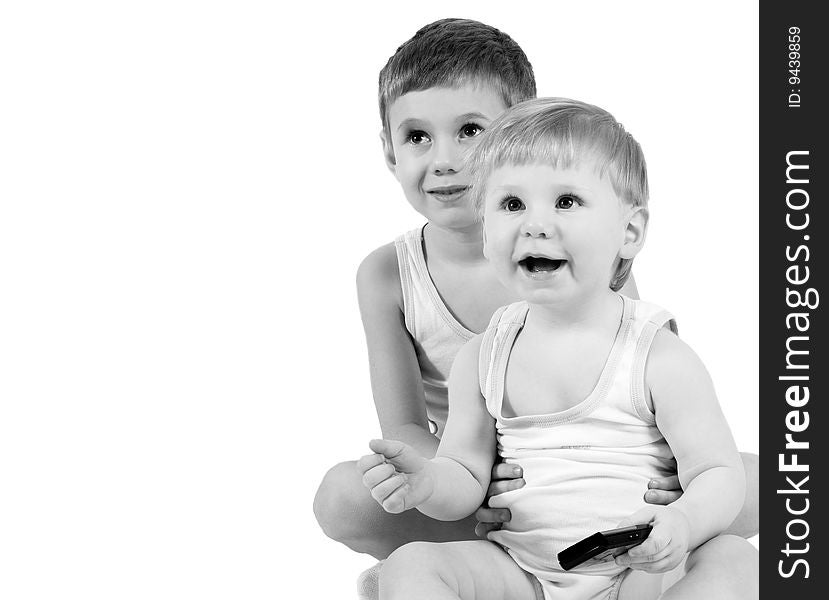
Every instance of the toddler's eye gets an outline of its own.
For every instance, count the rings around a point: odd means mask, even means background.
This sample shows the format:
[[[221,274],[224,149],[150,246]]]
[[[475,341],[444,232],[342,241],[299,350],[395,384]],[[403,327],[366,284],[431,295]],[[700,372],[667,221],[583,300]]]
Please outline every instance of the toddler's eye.
[[[576,203],[575,197],[569,195],[565,195],[558,198],[556,202],[556,208],[568,210],[574,207]]]
[[[505,200],[503,204],[507,211],[511,212],[515,212],[520,210],[524,207],[524,203],[519,199],[515,197],[510,197]]]
[[[460,133],[462,138],[468,138],[475,137],[479,135],[484,131],[483,127],[473,123],[467,123],[461,128]]]
[[[425,132],[421,131],[411,131],[407,136],[407,142],[415,145],[419,145],[427,143],[431,141],[429,137]]]

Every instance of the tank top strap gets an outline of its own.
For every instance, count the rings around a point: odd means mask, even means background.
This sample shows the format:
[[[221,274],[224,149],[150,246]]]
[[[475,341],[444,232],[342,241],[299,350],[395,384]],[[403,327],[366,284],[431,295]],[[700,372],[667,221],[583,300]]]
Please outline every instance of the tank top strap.
[[[636,339],[631,372],[630,391],[634,408],[639,417],[651,424],[655,423],[655,416],[648,406],[646,397],[647,391],[645,380],[645,369],[649,352],[656,334],[663,326],[677,335],[678,329],[675,318],[667,311],[656,305],[642,301],[635,301],[635,308],[634,319],[637,325],[638,334]]]
[[[416,302],[414,297],[415,291],[415,280],[417,277],[417,265],[410,249],[413,235],[419,235],[420,228],[405,233],[397,237],[394,241],[398,264],[398,268],[400,279],[403,298],[404,320],[407,329],[414,335],[416,335],[414,309]]]
[[[503,306],[495,311],[486,329],[483,333],[479,354],[479,366],[478,370],[479,378],[479,384],[482,395],[487,397],[487,381],[492,357],[492,353],[498,325],[503,314],[507,307]]]
[[[420,334],[419,329],[424,326],[423,319],[428,322],[427,330],[438,327],[446,328],[461,339],[468,340],[475,335],[457,320],[443,301],[429,273],[424,250],[424,242],[423,235],[425,225],[409,231],[398,237],[395,241],[403,297],[405,326],[417,338]],[[417,314],[426,312],[426,315]]]
[[[479,384],[481,393],[485,400],[489,412],[496,419],[500,418],[504,379],[509,351],[518,332],[522,328],[528,312],[528,304],[524,302],[517,302],[497,309],[493,315],[489,325],[483,334],[479,355]]]

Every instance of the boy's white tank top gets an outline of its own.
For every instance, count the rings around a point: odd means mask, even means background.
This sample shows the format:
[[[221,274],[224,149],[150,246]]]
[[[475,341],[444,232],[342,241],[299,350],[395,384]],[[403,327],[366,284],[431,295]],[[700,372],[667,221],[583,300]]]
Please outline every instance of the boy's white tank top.
[[[452,364],[461,347],[475,335],[457,321],[443,302],[428,272],[423,247],[423,226],[401,235],[395,241],[403,297],[405,325],[413,340],[424,388],[427,415],[432,424],[432,429],[438,437],[442,435],[448,415],[448,379]]]

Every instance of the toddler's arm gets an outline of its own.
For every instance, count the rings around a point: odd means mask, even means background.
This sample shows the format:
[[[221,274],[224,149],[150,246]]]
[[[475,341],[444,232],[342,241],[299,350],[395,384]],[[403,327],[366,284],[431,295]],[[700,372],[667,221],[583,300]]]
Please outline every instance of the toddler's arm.
[[[389,512],[395,513],[415,507],[428,516],[441,520],[457,520],[467,516],[480,506],[487,489],[496,446],[494,421],[487,411],[479,390],[477,373],[480,338],[476,337],[462,348],[455,360],[450,378],[450,412],[448,422],[436,456],[431,461],[419,456],[406,445],[395,441],[375,440],[370,445],[376,454],[363,457],[359,462],[364,474],[363,480],[375,499]]]
[[[725,533],[749,538],[759,533],[759,455],[742,451],[740,455],[743,463],[746,479],[746,491],[744,504],[742,509]],[[682,491],[677,474],[653,479],[649,484],[649,488],[644,498],[647,503],[662,505],[668,505],[682,496]]]
[[[651,393],[657,424],[674,453],[677,462],[679,479],[686,493],[671,505],[685,514],[692,526],[690,544],[692,548],[723,532],[732,522],[743,505],[745,490],[745,479],[743,465],[727,423],[717,400],[711,380],[702,362],[689,346],[666,329],[661,329],[655,337],[646,368],[646,383]]]
[[[372,390],[379,422],[384,438],[403,441],[428,458],[434,456],[439,439],[430,432],[425,407],[425,397],[420,371],[413,344],[404,323],[403,304],[396,251],[393,243],[379,248],[366,257],[358,269],[357,282],[359,305],[367,343]]]
[[[742,507],[745,493],[745,477],[742,462],[716,397],[711,380],[697,355],[681,340],[665,328],[656,333],[647,362],[645,378],[655,414],[657,425],[673,451],[677,462],[679,479],[685,492],[679,499],[667,506],[647,506],[622,522],[620,526],[649,522],[653,523],[653,530],[645,542],[617,558],[617,563],[650,571],[666,571],[679,563],[687,550],[691,550],[726,530]]]

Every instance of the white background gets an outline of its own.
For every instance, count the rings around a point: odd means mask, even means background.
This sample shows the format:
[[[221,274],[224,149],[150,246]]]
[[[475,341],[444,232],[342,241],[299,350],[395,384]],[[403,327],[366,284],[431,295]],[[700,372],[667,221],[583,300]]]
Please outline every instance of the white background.
[[[376,76],[391,53],[423,24],[449,15],[478,19],[507,31],[524,49],[535,67],[539,94],[576,97],[608,108],[641,141],[648,159],[652,193],[650,238],[634,269],[642,297],[668,307],[679,319],[682,335],[707,363],[741,450],[757,452],[758,220],[757,8],[753,2],[475,2],[296,3],[290,10],[271,2],[8,2],[0,12],[0,387],[0,595],[4,598],[354,598],[354,578],[374,562],[324,538],[310,510],[315,487],[329,465],[365,454],[367,440],[378,435],[353,279],[363,255],[421,222],[384,166],[378,138]]]

